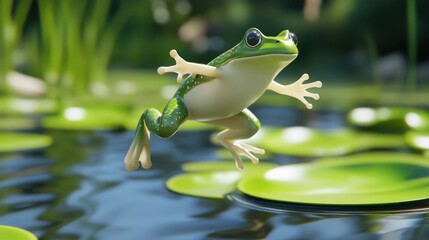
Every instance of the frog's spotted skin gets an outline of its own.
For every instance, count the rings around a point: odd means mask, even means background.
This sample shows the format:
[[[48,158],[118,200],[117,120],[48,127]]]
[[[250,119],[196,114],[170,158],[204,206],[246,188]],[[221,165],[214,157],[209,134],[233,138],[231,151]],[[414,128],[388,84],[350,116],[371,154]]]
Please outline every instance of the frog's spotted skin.
[[[186,94],[187,93],[195,87],[205,82],[207,82],[213,80],[213,78],[201,75],[197,75],[195,76],[189,76],[187,77],[182,85],[180,85],[175,95],[175,96],[179,96],[183,98]]]
[[[145,111],[139,121],[133,141],[124,161],[127,170],[132,170],[139,167],[139,161],[144,168],[151,168],[149,141],[151,132],[163,137],[168,137],[175,133],[183,122],[187,120],[193,120],[205,122],[225,127],[227,129],[218,134],[216,139],[232,153],[238,168],[244,168],[240,155],[249,158],[254,164],[258,163],[258,158],[253,154],[264,154],[264,150],[242,143],[239,139],[247,139],[254,135],[260,127],[259,120],[246,108],[253,103],[268,89],[284,95],[289,95],[303,102],[309,108],[313,107],[304,97],[319,99],[318,95],[307,91],[308,88],[321,87],[321,81],[304,84],[309,75],[305,74],[298,80],[290,85],[281,85],[273,80],[280,71],[296,58],[298,53],[296,36],[287,30],[274,37],[264,36],[257,28],[251,28],[246,32],[242,41],[238,44],[213,60],[206,65],[188,62],[181,58],[175,50],[170,51],[170,55],[175,59],[176,65],[158,68],[158,73],[174,72],[178,74],[177,81],[181,84],[173,97],[167,104],[162,113],[152,108]],[[183,75],[190,75],[184,80]]]

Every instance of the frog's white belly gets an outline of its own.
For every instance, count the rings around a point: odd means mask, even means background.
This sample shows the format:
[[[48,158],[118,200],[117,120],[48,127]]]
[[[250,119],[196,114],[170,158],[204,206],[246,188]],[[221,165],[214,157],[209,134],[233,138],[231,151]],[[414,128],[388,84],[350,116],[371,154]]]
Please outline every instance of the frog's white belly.
[[[204,121],[208,121],[236,115],[256,101],[265,91],[270,83],[280,71],[296,57],[296,55],[279,55],[269,55],[233,60],[219,68],[223,79],[216,79],[200,84],[185,94],[184,101],[189,113],[189,119]]]

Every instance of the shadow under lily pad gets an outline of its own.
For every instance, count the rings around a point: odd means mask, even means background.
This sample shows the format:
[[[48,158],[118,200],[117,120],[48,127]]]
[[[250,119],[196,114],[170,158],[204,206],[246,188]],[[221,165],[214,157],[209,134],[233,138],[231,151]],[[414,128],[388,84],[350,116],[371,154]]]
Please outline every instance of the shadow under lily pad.
[[[187,163],[182,165],[183,170],[188,172],[173,177],[168,180],[166,184],[167,188],[175,192],[186,195],[208,198],[223,198],[225,194],[229,193],[235,190],[237,182],[244,176],[252,175],[257,173],[264,172],[278,165],[275,164],[267,163],[262,163],[255,165],[250,163],[245,165],[244,170],[239,170],[237,169],[233,160],[229,161],[205,162]]]
[[[362,205],[396,203],[415,201],[429,198],[429,159],[419,155],[396,153],[382,152],[378,153],[369,153],[343,157],[328,158],[309,163],[288,165],[274,168],[266,172],[243,177],[238,184],[239,191],[250,196],[272,201],[312,204],[335,205]]]

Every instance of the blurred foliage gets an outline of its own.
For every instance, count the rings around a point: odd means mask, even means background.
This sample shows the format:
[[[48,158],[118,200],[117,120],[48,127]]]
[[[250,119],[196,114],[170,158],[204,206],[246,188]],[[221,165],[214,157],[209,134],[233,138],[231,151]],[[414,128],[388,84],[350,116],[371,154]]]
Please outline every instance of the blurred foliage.
[[[306,19],[303,14],[305,1],[255,1],[208,1],[186,0],[174,1],[155,0],[151,1],[137,1],[130,5],[130,14],[136,15],[119,37],[119,43],[113,55],[113,64],[140,67],[156,67],[172,60],[168,56],[169,49],[175,48],[187,59],[199,62],[207,62],[240,41],[246,29],[257,26],[266,35],[278,34],[282,29],[289,29],[298,35],[301,55],[293,66],[297,72],[310,69],[313,73],[335,77],[343,72],[357,74],[357,79],[370,76],[370,63],[367,37],[372,38],[377,57],[381,57],[398,52],[405,58],[407,54],[407,22],[406,1],[398,0],[360,1],[326,0],[322,2],[319,17],[313,21]],[[424,12],[429,6],[427,1],[417,0],[418,54],[418,62],[428,61],[429,49],[423,45],[429,41],[429,16]]]
[[[429,16],[424,11],[429,8],[429,2],[422,0],[409,0],[415,3],[416,11],[407,14],[407,0],[380,0],[376,1],[348,0],[294,0],[286,1],[274,0],[260,1],[230,0],[208,1],[186,0],[152,0],[68,1],[39,0],[33,2],[26,22],[23,28],[23,40],[15,45],[20,47],[17,55],[21,56],[13,66],[29,74],[46,80],[52,77],[53,68],[69,71],[79,84],[73,87],[77,91],[83,88],[90,88],[88,81],[98,81],[104,77],[105,68],[152,68],[170,63],[169,50],[175,47],[188,61],[207,62],[238,43],[247,29],[251,27],[258,27],[265,35],[276,35],[284,29],[291,29],[299,38],[300,57],[285,71],[288,77],[295,78],[303,72],[309,71],[315,79],[321,79],[325,82],[330,80],[380,82],[384,79],[393,79],[401,88],[406,77],[409,42],[416,37],[417,61],[417,77],[421,81],[429,79],[429,72],[426,67],[429,63],[429,48],[425,45],[429,40]],[[407,20],[410,16],[416,19],[416,36],[410,36]],[[17,9],[24,0],[5,0],[13,3],[13,9]],[[310,8],[315,13],[311,18],[304,13]],[[64,82],[63,89],[68,89],[68,85]],[[119,25],[115,23],[120,15]],[[91,77],[96,79],[83,80]],[[63,61],[56,60],[64,57]]]

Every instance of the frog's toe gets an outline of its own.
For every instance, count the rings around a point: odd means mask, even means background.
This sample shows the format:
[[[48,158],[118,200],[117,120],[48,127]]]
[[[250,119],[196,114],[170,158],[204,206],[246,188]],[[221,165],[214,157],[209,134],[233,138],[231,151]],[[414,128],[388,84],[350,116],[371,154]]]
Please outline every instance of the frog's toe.
[[[306,92],[305,97],[309,97],[314,99],[317,100],[320,98],[319,94],[311,93],[307,93]]]
[[[247,157],[249,159],[253,162],[251,163],[258,164],[259,162],[259,158],[254,155],[253,153],[258,154],[264,154],[265,152],[263,149],[257,148],[253,146],[237,141],[233,143],[233,149],[236,154]]]
[[[149,145],[145,143],[143,148],[140,154],[139,158],[138,162],[139,161],[144,169],[147,169],[151,168],[152,164],[150,156],[150,147]]]
[[[157,73],[160,75],[164,75],[162,74],[166,73],[166,67],[160,67],[157,69]]]
[[[139,168],[139,164],[137,156],[138,146],[137,148],[137,143],[134,141],[133,141],[129,149],[127,154],[124,159],[124,162],[126,170],[129,171],[135,170]]]
[[[170,50],[170,53],[169,53],[172,58],[176,58],[178,56],[178,52],[174,49]]]

